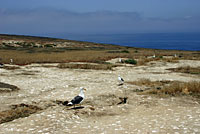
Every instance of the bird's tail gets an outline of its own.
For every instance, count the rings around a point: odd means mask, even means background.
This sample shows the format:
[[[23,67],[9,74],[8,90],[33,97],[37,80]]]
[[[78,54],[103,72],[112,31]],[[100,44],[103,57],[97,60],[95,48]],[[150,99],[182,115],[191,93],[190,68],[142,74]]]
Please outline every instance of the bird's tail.
[[[66,105],[68,106],[72,106],[73,105],[72,102],[70,102]]]

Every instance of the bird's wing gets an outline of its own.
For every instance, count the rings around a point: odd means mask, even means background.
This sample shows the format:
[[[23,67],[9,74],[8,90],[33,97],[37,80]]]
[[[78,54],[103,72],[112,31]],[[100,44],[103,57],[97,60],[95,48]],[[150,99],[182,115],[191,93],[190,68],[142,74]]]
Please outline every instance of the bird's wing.
[[[71,100],[72,105],[73,104],[79,104],[83,99],[83,97],[79,96],[77,96],[75,97]]]
[[[125,79],[121,78],[122,81],[125,81],[123,80]]]

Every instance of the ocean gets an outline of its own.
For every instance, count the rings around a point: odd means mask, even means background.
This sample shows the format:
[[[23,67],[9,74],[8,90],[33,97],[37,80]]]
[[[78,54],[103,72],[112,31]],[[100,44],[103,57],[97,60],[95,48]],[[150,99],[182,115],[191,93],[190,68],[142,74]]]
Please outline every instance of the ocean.
[[[70,35],[64,36],[68,39],[74,40],[85,41],[100,43],[114,44],[117,45],[134,47],[145,48],[159,49],[178,50],[185,50],[200,51],[200,33],[147,33],[143,34],[106,34],[86,35]]]

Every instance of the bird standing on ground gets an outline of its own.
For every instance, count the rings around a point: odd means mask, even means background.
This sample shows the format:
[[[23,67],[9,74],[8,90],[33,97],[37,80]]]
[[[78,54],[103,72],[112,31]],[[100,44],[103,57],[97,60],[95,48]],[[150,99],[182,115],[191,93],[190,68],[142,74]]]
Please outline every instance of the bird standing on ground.
[[[121,75],[118,75],[118,79],[120,83],[121,86],[124,82],[124,79],[119,76]]]
[[[67,105],[68,106],[72,106],[73,105],[75,109],[75,107],[76,104],[80,104],[84,99],[85,98],[83,90],[87,91],[86,90],[86,89],[82,87],[80,87],[80,91],[79,95],[78,95],[71,100]]]
[[[120,57],[119,59],[119,63],[122,63],[122,59]]]
[[[13,59],[10,59],[10,64],[13,64]]]

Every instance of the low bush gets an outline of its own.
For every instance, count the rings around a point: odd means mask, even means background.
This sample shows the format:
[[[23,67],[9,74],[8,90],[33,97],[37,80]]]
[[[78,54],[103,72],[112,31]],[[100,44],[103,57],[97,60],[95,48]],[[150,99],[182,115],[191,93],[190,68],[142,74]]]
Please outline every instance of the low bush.
[[[129,51],[127,50],[122,50],[121,53],[129,53]]]
[[[127,59],[129,60],[124,60],[124,63],[131,64],[132,64],[136,65],[137,63],[137,61],[133,59]]]
[[[116,67],[116,65],[108,64],[69,64],[59,63],[57,67],[62,69],[66,68],[77,69],[87,69],[102,70],[112,70],[113,67]]]

